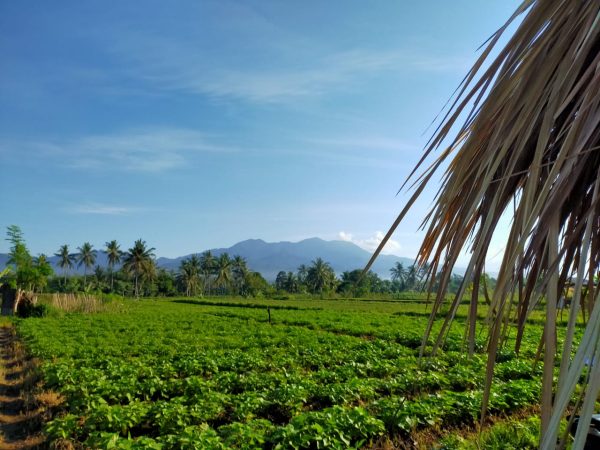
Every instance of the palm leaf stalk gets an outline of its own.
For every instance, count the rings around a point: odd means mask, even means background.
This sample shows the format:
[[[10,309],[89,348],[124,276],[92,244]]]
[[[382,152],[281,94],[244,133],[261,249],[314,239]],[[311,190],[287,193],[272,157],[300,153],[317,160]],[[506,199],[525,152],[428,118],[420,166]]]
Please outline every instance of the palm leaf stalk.
[[[409,177],[414,192],[379,246],[366,270],[437,171],[447,164],[435,203],[421,226],[427,231],[417,258],[421,267],[430,262],[428,277],[430,290],[439,272],[438,288],[423,342],[427,342],[458,257],[465,248],[471,250],[471,257],[461,286],[433,347],[434,354],[443,343],[467,285],[482,276],[491,241],[503,214],[511,214],[513,218],[489,311],[488,361],[482,411],[485,416],[497,352],[506,343],[510,323],[516,322],[515,352],[519,350],[529,314],[538,304],[546,307],[545,334],[540,345],[544,352],[541,449],[556,447],[559,425],[587,361],[600,357],[600,288],[593,280],[600,263],[600,3],[592,0],[525,0],[507,22],[487,41],[479,58],[464,79],[419,162]],[[600,364],[595,364],[587,384],[582,386],[581,423],[589,423],[600,388]],[[557,330],[556,312],[560,294],[573,283],[573,299],[564,340],[555,346]],[[479,289],[473,289],[469,318],[468,347],[473,352]],[[490,55],[509,26],[519,19],[520,23],[506,44],[492,60]],[[578,346],[573,343],[574,329],[581,312],[588,319],[584,335]],[[577,432],[573,448],[583,448],[588,427],[580,426]],[[554,386],[552,372],[556,355],[561,357],[558,383]]]

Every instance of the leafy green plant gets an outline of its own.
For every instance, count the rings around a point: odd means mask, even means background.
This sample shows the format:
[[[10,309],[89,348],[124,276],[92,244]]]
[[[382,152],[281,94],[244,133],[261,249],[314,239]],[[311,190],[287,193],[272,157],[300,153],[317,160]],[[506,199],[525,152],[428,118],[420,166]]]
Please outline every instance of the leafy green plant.
[[[415,339],[426,324],[426,318],[418,313],[423,305],[396,302],[318,301],[289,301],[289,308],[278,310],[276,325],[269,325],[264,316],[264,310],[240,299],[230,300],[240,305],[233,308],[208,301],[200,304],[175,301],[129,302],[119,311],[110,309],[91,315],[72,313],[40,319],[19,319],[17,325],[31,355],[42,360],[41,372],[46,386],[66,398],[62,411],[45,428],[52,441],[63,439],[85,447],[102,448],[248,448],[359,448],[384,435],[409,438],[412,432],[432,427],[460,426],[476,422],[481,406],[481,380],[486,369],[482,356],[462,357],[454,350],[446,350],[434,358],[419,359]],[[530,361],[510,358],[499,364],[490,407],[499,414],[509,414],[539,401],[539,381]],[[540,335],[526,336],[524,350],[535,349]],[[457,343],[463,334],[450,332]],[[392,313],[402,311],[412,312],[407,317]]]

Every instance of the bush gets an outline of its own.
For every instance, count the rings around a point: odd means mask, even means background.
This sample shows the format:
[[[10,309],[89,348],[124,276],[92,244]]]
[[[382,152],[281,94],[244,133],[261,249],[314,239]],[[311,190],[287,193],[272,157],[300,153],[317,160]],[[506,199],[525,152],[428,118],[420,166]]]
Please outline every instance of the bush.
[[[46,304],[34,304],[27,302],[18,308],[17,315],[22,318],[35,317],[39,318],[48,316],[52,312],[53,308]]]

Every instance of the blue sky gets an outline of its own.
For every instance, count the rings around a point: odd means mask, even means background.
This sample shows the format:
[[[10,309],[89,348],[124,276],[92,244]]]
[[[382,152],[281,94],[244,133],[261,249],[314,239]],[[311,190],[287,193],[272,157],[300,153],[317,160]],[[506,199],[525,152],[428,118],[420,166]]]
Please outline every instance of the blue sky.
[[[518,1],[340,1],[314,2],[249,1],[43,2],[25,1],[0,3],[0,161],[3,169],[0,178],[0,226],[20,224],[32,253],[53,253],[65,242],[74,248],[89,240],[97,247],[114,238],[127,247],[140,236],[156,249],[157,255],[173,257],[213,247],[225,247],[247,238],[294,241],[314,236],[330,239],[347,239],[371,250],[407,199],[407,193],[395,194],[419,157],[432,122],[477,56],[477,49],[517,6]],[[417,230],[435,192],[434,185],[400,228],[387,252],[414,257],[421,235]],[[7,251],[8,244],[2,240],[0,251]]]

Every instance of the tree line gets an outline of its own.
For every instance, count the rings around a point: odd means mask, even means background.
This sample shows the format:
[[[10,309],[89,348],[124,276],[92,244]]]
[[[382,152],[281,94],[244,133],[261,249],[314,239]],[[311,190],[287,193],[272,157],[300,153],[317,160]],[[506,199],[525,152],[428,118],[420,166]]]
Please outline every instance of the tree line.
[[[289,294],[338,295],[359,297],[371,294],[393,294],[408,291],[422,291],[427,289],[429,266],[404,265],[399,261],[390,270],[391,279],[383,279],[371,270],[364,275],[361,269],[343,272],[338,278],[330,264],[318,257],[308,265],[302,265],[295,271],[279,271],[273,284],[268,283],[259,273],[250,270],[244,258],[226,253],[215,255],[210,251],[192,255],[181,261],[177,270],[173,271],[157,267],[154,249],[141,239],[136,240],[130,248],[123,250],[116,240],[107,241],[102,249],[95,249],[91,243],[85,242],[73,252],[68,244],[61,245],[55,255],[60,273],[55,273],[46,255],[31,256],[19,227],[11,224],[7,230],[7,240],[10,244],[8,267],[0,276],[0,280],[14,287],[37,292],[98,292],[128,296],[161,296],[236,295],[247,296]],[[461,275],[452,275],[449,292],[456,292],[462,282]],[[99,250],[106,255],[106,268],[101,267],[97,262]],[[74,274],[74,268],[83,269],[83,275]],[[488,285],[492,288],[494,280],[487,277]]]
[[[408,266],[398,261],[390,270],[390,279],[383,279],[371,270],[364,274],[362,269],[343,272],[338,279],[331,266],[320,258],[316,258],[310,266],[302,265],[295,272],[287,271],[280,271],[277,275],[274,286],[277,290],[292,293],[329,294],[334,293],[346,296],[360,297],[370,294],[394,294],[411,291],[424,291],[428,289],[430,267],[428,265],[420,266],[413,264]],[[455,274],[451,278],[449,285],[449,293],[457,292],[463,280],[462,276]],[[488,284],[493,285],[491,278]]]
[[[165,296],[184,295],[188,296],[207,295],[240,295],[245,296],[256,295],[269,289],[269,285],[259,273],[249,270],[244,258],[237,256],[231,257],[227,252],[215,257],[209,250],[199,255],[195,254],[183,260],[175,272],[157,266],[153,248],[149,248],[144,240],[138,239],[131,248],[123,252],[116,240],[106,242],[104,250],[107,260],[106,270],[96,264],[97,251],[88,243],[84,243],[74,255],[70,253],[67,245],[62,246],[57,254],[58,264],[62,271],[63,281],[57,288],[72,292],[81,278],[69,276],[75,266],[84,268],[83,289],[98,290],[107,293],[118,293],[123,295],[144,296]],[[91,276],[88,283],[88,270]]]
[[[226,252],[216,257],[209,251],[182,260],[177,271],[172,271],[157,267],[154,249],[141,239],[136,240],[130,248],[124,251],[116,240],[107,241],[103,249],[97,250],[90,242],[85,242],[73,252],[68,244],[61,245],[55,254],[60,274],[55,274],[47,255],[43,254],[33,257],[26,246],[22,231],[15,224],[7,228],[7,240],[10,244],[7,269],[0,273],[0,281],[12,287],[37,292],[98,292],[132,296],[219,295],[257,295],[272,289],[268,282],[258,273],[248,269],[245,259],[239,256],[230,257]],[[107,267],[103,268],[97,262],[99,250],[106,254]],[[75,268],[79,269],[83,268],[83,275],[73,274]]]

